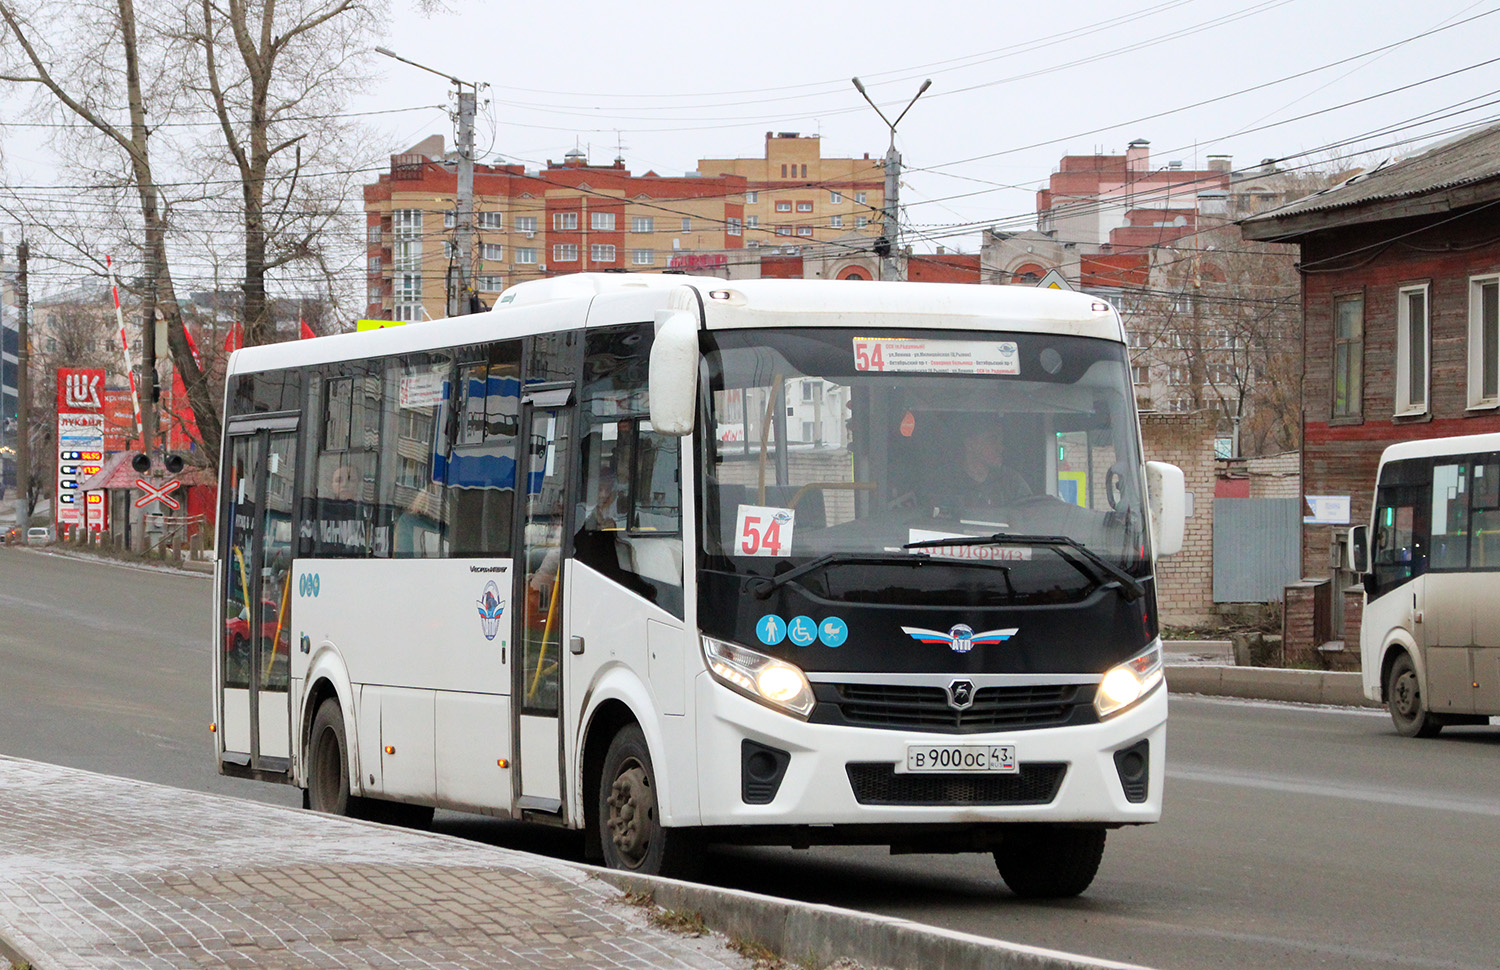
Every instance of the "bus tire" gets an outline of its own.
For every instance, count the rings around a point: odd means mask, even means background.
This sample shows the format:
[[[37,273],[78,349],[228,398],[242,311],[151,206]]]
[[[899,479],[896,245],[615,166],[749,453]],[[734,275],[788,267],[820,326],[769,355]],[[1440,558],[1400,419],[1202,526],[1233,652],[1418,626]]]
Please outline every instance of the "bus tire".
[[[659,817],[656,782],[649,750],[643,733],[637,725],[629,724],[622,728],[611,741],[604,758],[597,786],[599,833],[606,865],[614,869],[689,879],[696,872],[699,859],[692,835],[686,830],[661,826]]]
[[[1006,885],[1017,895],[1026,898],[1063,898],[1078,896],[1090,886],[1100,866],[1108,832],[1103,827],[1067,827],[1038,824],[1018,826],[1007,833],[1004,844],[993,852],[997,868]]]
[[[348,751],[344,721],[341,709],[336,700],[329,698],[321,703],[315,715],[308,743],[307,792],[303,802],[308,809],[329,814],[345,816],[350,815],[351,797],[349,788]]]
[[[1387,705],[1398,734],[1407,737],[1429,738],[1438,735],[1442,727],[1439,719],[1426,709],[1415,664],[1409,654],[1402,652],[1394,660],[1387,676],[1385,690]]]

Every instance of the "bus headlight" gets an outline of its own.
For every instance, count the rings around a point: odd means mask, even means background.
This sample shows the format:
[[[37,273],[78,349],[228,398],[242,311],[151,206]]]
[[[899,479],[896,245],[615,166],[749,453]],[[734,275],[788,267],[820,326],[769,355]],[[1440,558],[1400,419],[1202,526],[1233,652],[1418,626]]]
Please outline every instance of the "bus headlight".
[[[814,705],[812,690],[804,674],[798,667],[742,646],[704,636],[702,642],[708,669],[719,682],[757,701],[805,720],[810,714]]]
[[[1132,705],[1153,690],[1163,680],[1163,666],[1160,640],[1156,639],[1146,650],[1129,660],[1110,669],[1099,684],[1094,703],[1100,717],[1105,718]]]

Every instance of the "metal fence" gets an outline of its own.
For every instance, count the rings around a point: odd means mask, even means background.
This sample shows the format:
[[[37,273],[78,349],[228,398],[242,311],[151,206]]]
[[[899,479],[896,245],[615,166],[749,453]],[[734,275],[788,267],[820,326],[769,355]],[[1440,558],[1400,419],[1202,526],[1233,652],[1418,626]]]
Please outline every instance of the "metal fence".
[[[1302,501],[1296,498],[1278,499],[1254,498],[1218,498],[1214,500],[1213,557],[1213,598],[1215,603],[1281,603],[1283,587],[1300,579],[1300,557]]]

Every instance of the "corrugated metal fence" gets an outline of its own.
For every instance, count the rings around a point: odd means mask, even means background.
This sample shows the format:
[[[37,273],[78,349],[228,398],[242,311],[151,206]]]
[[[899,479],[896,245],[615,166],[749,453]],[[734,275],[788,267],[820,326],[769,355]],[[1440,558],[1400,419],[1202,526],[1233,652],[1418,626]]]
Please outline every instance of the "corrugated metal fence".
[[[1213,507],[1213,598],[1215,603],[1265,603],[1281,601],[1283,587],[1300,579],[1300,533],[1302,513],[1302,499],[1216,498]]]

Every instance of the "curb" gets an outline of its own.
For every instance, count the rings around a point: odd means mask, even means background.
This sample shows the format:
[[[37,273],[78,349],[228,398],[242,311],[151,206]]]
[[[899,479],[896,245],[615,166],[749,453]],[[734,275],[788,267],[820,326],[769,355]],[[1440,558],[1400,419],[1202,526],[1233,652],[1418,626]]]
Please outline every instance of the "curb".
[[[1147,970],[1141,966],[1012,943],[892,917],[862,913],[828,905],[792,901],[746,892],[592,867],[596,877],[625,891],[649,894],[657,906],[669,910],[685,910],[699,913],[708,927],[733,939],[748,940],[769,948],[791,964],[823,966],[844,957],[864,966],[931,970]]]
[[[1380,708],[1384,706],[1364,696],[1361,673],[1233,666],[1229,665],[1169,665],[1165,671],[1169,688],[1173,692],[1337,706]]]

